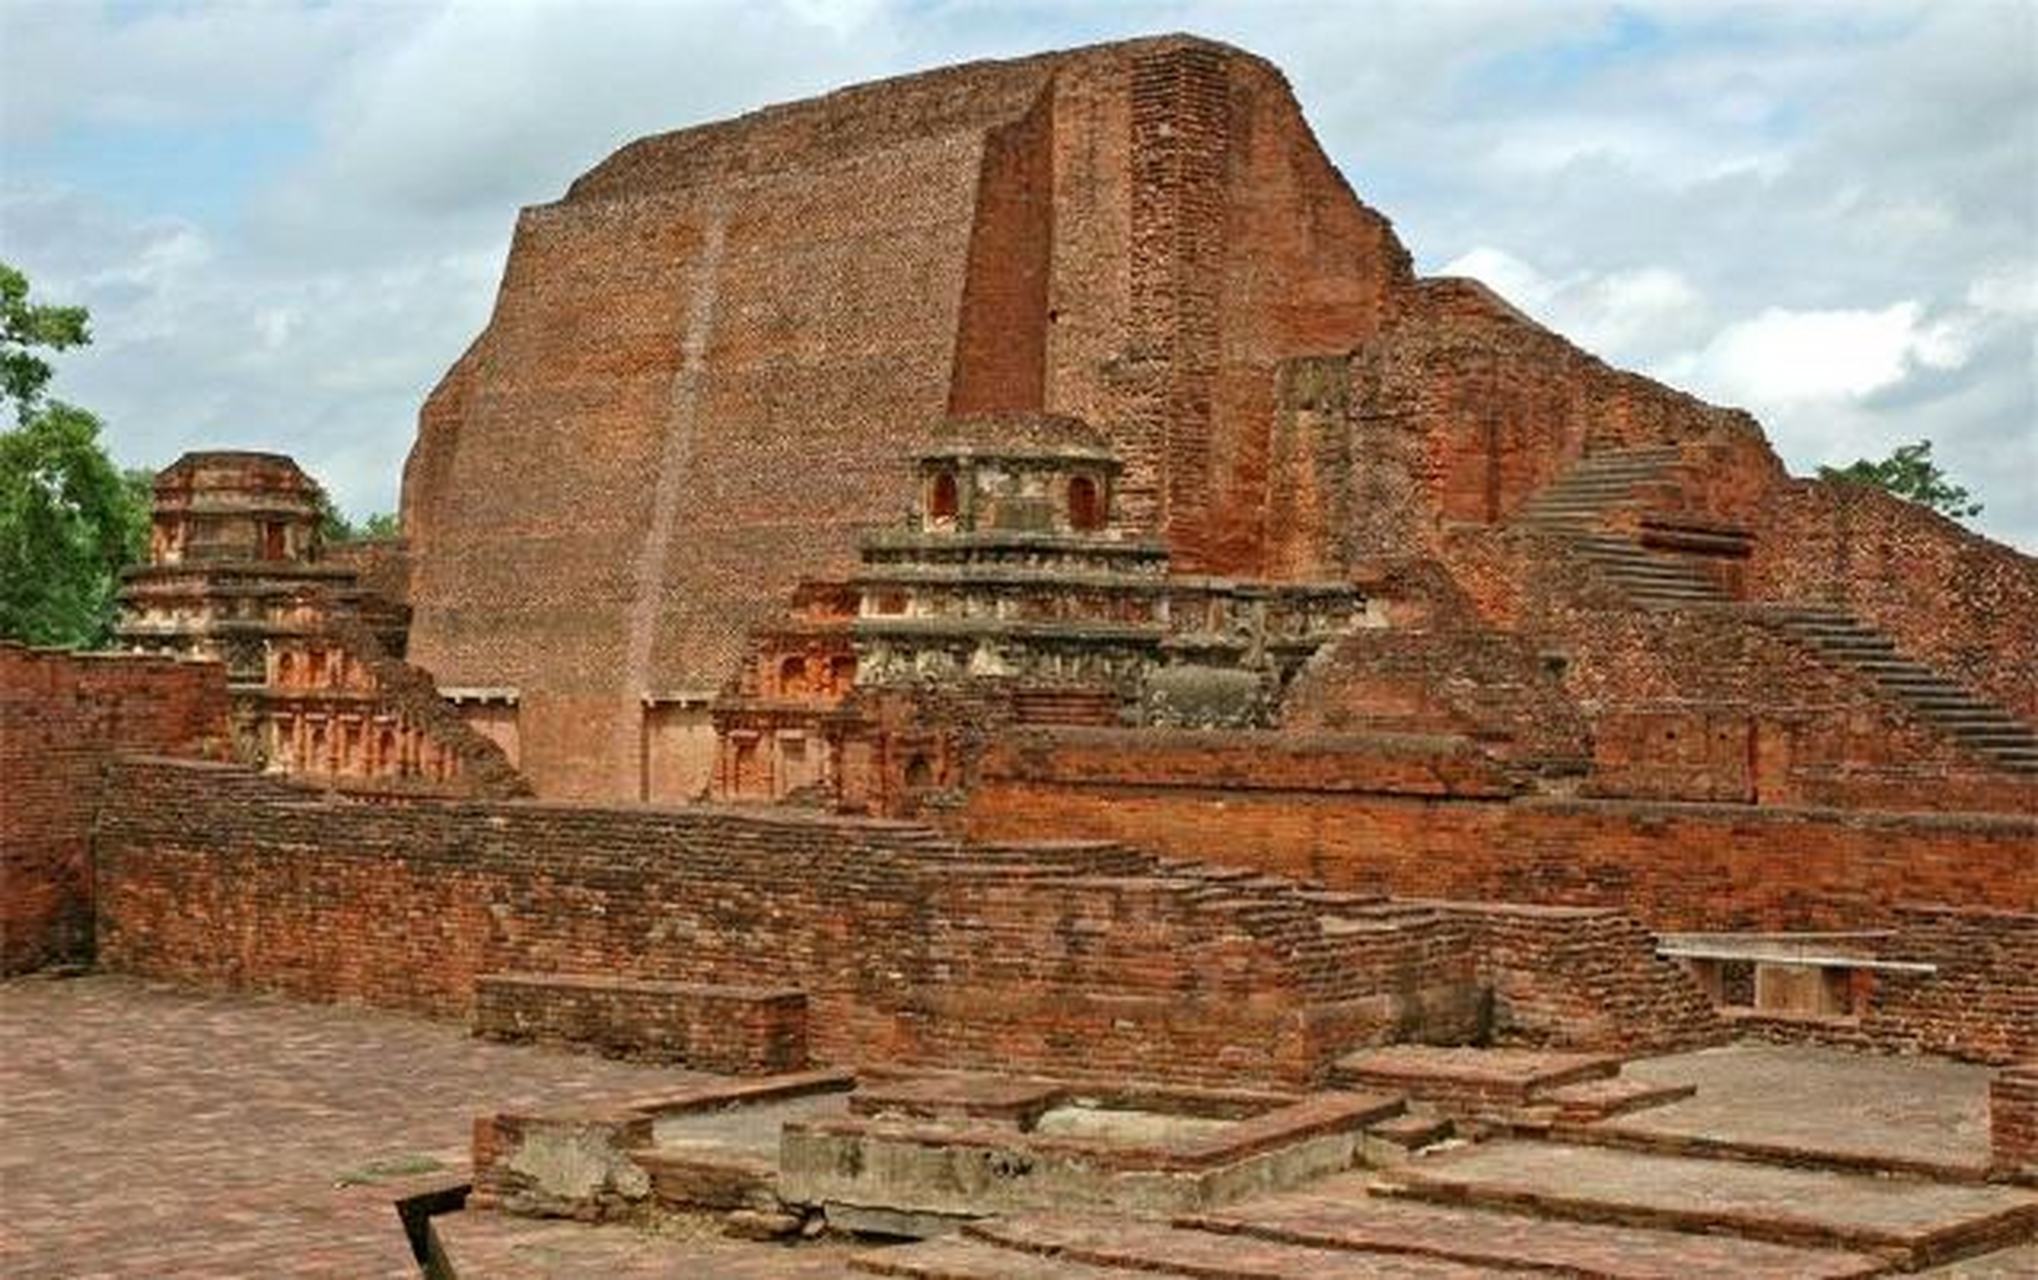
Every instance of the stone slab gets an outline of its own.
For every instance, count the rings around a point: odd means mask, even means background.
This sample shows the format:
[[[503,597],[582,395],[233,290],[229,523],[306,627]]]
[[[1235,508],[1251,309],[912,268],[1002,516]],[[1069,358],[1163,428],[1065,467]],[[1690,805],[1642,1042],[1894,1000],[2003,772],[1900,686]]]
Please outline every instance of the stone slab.
[[[2021,1242],[2038,1232],[2038,1194],[2007,1187],[1964,1185],[1536,1142],[1501,1141],[1449,1152],[1397,1168],[1386,1190],[1427,1200],[1643,1227],[1722,1233],[1770,1242],[1865,1251],[1911,1268]]]
[[[983,1074],[932,1074],[863,1084],[849,1099],[849,1110],[852,1115],[870,1117],[890,1114],[915,1118],[936,1118],[952,1116],[1004,1120],[1022,1128],[1051,1107],[1067,1092],[1066,1086],[1053,1082]]]
[[[1538,1102],[1556,1105],[1560,1119],[1575,1122],[1590,1122],[1679,1102],[1694,1096],[1697,1086],[1689,1083],[1655,1083],[1622,1076],[1582,1081],[1545,1090],[1538,1094]]]
[[[1142,1273],[1114,1267],[1097,1267],[1069,1260],[1016,1253],[986,1242],[952,1237],[871,1251],[854,1257],[849,1266],[859,1275],[901,1277],[910,1280],[1136,1280]]]
[[[1476,1264],[1539,1266],[1594,1280],[1683,1280],[1697,1276],[1733,1276],[1740,1280],[1838,1280],[1875,1274],[1886,1267],[1882,1260],[1862,1254],[1802,1248],[1733,1238],[1546,1219],[1369,1196],[1370,1175],[1352,1174],[1329,1178],[1305,1191],[1286,1193],[1207,1213],[1177,1218],[1178,1225],[1298,1244],[1376,1253],[1419,1255]]]

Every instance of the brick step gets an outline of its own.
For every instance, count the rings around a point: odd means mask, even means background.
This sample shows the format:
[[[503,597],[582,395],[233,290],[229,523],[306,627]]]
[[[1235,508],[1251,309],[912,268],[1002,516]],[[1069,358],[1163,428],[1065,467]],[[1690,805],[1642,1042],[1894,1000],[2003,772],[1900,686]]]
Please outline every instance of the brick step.
[[[1210,1280],[1464,1280],[1491,1275],[1487,1269],[1443,1259],[1360,1253],[1182,1228],[1163,1222],[1066,1214],[1045,1214],[974,1222],[963,1228],[967,1239],[1000,1247],[1016,1258],[1027,1255],[1147,1275],[1204,1277]]]
[[[1337,1060],[1332,1069],[1331,1081],[1340,1087],[1393,1090],[1418,1101],[1455,1106],[1525,1106],[1548,1089],[1587,1080],[1611,1077],[1620,1072],[1620,1058],[1609,1055],[1414,1045],[1395,1045],[1356,1051]]]
[[[1697,1093],[1694,1085],[1653,1085],[1642,1081],[1615,1076],[1555,1087],[1539,1092],[1535,1102],[1557,1105],[1559,1123],[1587,1123],[1684,1100]]]
[[[1018,1253],[993,1243],[961,1237],[949,1237],[875,1250],[852,1257],[847,1266],[853,1274],[907,1278],[911,1280],[1133,1280],[1141,1273],[1114,1267],[1098,1267],[1068,1260]]]
[[[1871,1253],[1909,1270],[2020,1242],[2038,1233],[2038,1194],[1999,1186],[1954,1184],[1536,1142],[1497,1141],[1403,1165],[1377,1187],[1383,1193],[1438,1203],[1530,1213],[1543,1217],[1719,1235],[1783,1244]]]
[[[1455,1130],[1454,1123],[1449,1118],[1415,1111],[1409,1111],[1368,1126],[1366,1133],[1369,1144],[1380,1143],[1404,1155],[1421,1151],[1451,1138]]]
[[[1278,1242],[1380,1255],[1422,1256],[1471,1264],[1616,1280],[1685,1280],[1690,1277],[1735,1277],[1739,1280],[1834,1280],[1873,1275],[1885,1268],[1881,1260],[1860,1254],[1619,1226],[1531,1218],[1511,1213],[1449,1207],[1368,1195],[1369,1174],[1344,1174],[1327,1179],[1306,1189],[1177,1219],[1177,1224]]]

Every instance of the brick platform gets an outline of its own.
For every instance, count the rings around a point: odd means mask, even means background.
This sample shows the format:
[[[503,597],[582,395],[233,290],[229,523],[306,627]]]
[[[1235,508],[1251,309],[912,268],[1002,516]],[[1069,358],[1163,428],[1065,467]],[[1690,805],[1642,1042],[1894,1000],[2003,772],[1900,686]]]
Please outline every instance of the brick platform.
[[[2001,1071],[1990,1083],[1989,1102],[1992,1164],[1998,1170],[2027,1179],[2038,1179],[2038,1060]]]
[[[1616,1056],[1501,1049],[1454,1048],[1413,1045],[1398,1045],[1360,1051],[1341,1058],[1334,1067],[1334,1080],[1347,1086],[1398,1090],[1423,1101],[1460,1106],[1526,1106],[1540,1093],[1585,1081],[1606,1079],[1621,1071],[1621,1060]]]
[[[1808,1249],[1729,1238],[1550,1220],[1370,1197],[1370,1175],[1356,1174],[1328,1179],[1305,1190],[1257,1200],[1248,1206],[1180,1219],[1178,1225],[1298,1244],[1391,1254],[1412,1254],[1486,1265],[1545,1267],[1559,1272],[1637,1280],[1682,1280],[1696,1276],[1733,1276],[1745,1280],[1808,1280],[1869,1275],[1884,1268],[1880,1260],[1857,1254]]]
[[[2000,1187],[1957,1185],[1529,1142],[1495,1142],[1405,1165],[1395,1172],[1391,1191],[1434,1202],[1689,1232],[1722,1232],[1757,1240],[1869,1252],[1909,1269],[2025,1241],[2038,1231],[2038,1194]]]

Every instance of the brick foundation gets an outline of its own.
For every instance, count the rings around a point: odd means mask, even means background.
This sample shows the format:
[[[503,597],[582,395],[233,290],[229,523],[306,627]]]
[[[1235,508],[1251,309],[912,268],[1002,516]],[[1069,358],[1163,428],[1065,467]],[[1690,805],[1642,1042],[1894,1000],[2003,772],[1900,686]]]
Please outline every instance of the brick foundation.
[[[177,981],[467,1016],[486,973],[606,974],[635,983],[778,985],[807,993],[810,1051],[818,1061],[913,1064],[1231,1084],[1316,1082],[1340,1051],[1396,1039],[1477,1035],[1476,991],[1490,972],[1517,1038],[1668,1047],[1707,1035],[1689,980],[1651,961],[1645,933],[1613,912],[1496,913],[1478,906],[1349,903],[1281,881],[1167,866],[1111,845],[968,846],[913,825],[697,807],[671,811],[418,799],[365,804],[224,767],[129,758],[108,777],[98,843],[100,959],[107,967]],[[538,1015],[555,1032],[582,1017],[561,1004]]]
[[[605,977],[540,974],[483,974],[476,979],[472,1022],[476,1035],[499,1040],[529,1040],[591,1046],[613,1056],[682,1063],[697,1069],[737,1075],[797,1070],[806,1062],[806,999],[795,990],[638,981]]]

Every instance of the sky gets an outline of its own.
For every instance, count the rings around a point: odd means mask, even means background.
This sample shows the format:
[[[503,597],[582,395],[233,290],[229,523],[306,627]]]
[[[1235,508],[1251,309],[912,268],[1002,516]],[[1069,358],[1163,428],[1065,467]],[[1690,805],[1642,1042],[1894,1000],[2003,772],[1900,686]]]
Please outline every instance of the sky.
[[[94,345],[59,359],[55,394],[98,412],[122,464],[159,467],[190,447],[254,447],[290,451],[356,516],[393,509],[419,403],[487,320],[518,206],[557,200],[572,178],[630,139],[885,75],[1146,33],[1187,30],[1247,47],[1281,65],[1325,148],[1364,200],[1390,217],[1423,273],[1473,275],[1600,357],[1758,416],[1796,474],[1930,438],[1938,460],[1985,505],[1981,531],[2038,552],[2038,0],[1582,3],[1577,0],[1202,1],[820,0],[0,0],[0,258],[26,270],[40,299],[90,307]]]

